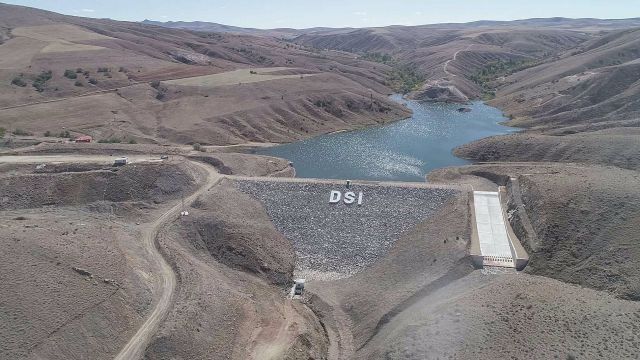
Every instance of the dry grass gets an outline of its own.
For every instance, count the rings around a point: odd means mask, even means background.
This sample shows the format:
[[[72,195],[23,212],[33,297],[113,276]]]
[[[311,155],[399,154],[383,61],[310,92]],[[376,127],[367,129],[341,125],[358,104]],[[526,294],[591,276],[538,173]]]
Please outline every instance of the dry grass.
[[[0,46],[0,69],[19,69],[24,68],[29,64],[30,64],[34,56],[38,54],[47,44],[44,42],[27,38],[19,37],[10,40]]]
[[[56,24],[52,25],[46,25],[27,27],[18,27],[11,32],[15,36],[19,36],[47,42],[60,42],[65,41],[69,42],[93,40],[97,40],[112,39],[112,38],[96,33],[85,30],[79,27],[63,24]]]
[[[303,78],[307,76],[313,76],[313,74],[305,75],[275,75],[270,73],[278,71],[291,69],[284,67],[276,67],[272,68],[240,69],[217,74],[207,75],[174,80],[165,81],[166,84],[186,86],[215,87],[221,86],[260,82],[273,80]]]

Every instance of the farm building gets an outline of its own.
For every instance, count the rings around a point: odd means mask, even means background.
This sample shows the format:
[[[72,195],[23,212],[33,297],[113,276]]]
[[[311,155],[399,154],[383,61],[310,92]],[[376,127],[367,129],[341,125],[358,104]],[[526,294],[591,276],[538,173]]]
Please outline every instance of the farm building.
[[[76,140],[73,140],[77,143],[88,143],[92,142],[92,137],[87,135],[83,135],[85,136],[80,136],[74,139]]]

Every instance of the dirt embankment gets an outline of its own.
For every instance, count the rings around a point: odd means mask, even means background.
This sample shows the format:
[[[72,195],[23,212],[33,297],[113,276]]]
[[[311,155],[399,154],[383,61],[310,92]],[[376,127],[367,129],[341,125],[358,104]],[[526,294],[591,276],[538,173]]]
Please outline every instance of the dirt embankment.
[[[289,161],[284,159],[266,156],[235,153],[217,153],[215,154],[193,155],[189,158],[207,163],[215,167],[219,173],[227,175],[252,176],[295,177],[295,171],[294,167],[290,165]]]
[[[640,128],[614,128],[610,129],[559,136],[555,136],[525,133],[490,137],[475,141],[461,146],[455,149],[455,155],[464,158],[483,162],[492,161],[541,161],[564,162],[576,162],[588,164],[611,165],[627,169],[640,170]]]
[[[640,349],[637,335],[640,316],[640,303],[616,299],[610,295],[543,277],[511,272],[477,270],[466,276],[451,282],[421,298],[389,322],[382,331],[357,353],[356,359],[436,359],[440,358],[465,359],[490,358],[564,359],[598,359],[602,358],[633,359]]]
[[[259,202],[235,189],[231,181],[223,180],[221,184],[212,189],[206,196],[196,200],[192,207],[192,212],[189,218],[182,221],[186,238],[193,242],[193,246],[197,249],[206,251],[218,261],[228,266],[251,272],[276,284],[284,286],[290,283],[294,268],[295,254],[291,243],[271,225],[263,207]]]
[[[0,209],[27,209],[50,205],[55,206],[81,205],[98,201],[123,202],[146,202],[151,205],[164,202],[191,193],[195,188],[195,180],[188,165],[177,163],[159,163],[157,164],[135,164],[117,168],[70,165],[46,166],[40,169],[31,168],[33,172],[12,176],[0,176]]]
[[[313,300],[313,308],[320,314],[330,334],[334,354],[341,354],[342,358],[350,358],[395,317],[415,301],[415,297],[428,292],[455,278],[454,274],[472,272],[471,264],[464,261],[469,233],[469,223],[459,219],[468,219],[466,194],[451,198],[436,214],[407,232],[393,244],[389,251],[371,266],[351,277],[342,280],[321,282],[315,281],[308,284],[309,291],[320,299]]]
[[[291,302],[285,298],[287,287],[282,285],[290,283],[295,257],[291,243],[277,232],[260,204],[236,190],[230,182],[224,180],[199,199],[189,211],[189,216],[179,219],[162,233],[159,240],[161,247],[176,270],[179,278],[179,287],[173,310],[145,354],[145,359],[182,358],[258,359],[293,359],[324,358],[327,350],[327,342],[322,326],[313,313],[299,302]]]

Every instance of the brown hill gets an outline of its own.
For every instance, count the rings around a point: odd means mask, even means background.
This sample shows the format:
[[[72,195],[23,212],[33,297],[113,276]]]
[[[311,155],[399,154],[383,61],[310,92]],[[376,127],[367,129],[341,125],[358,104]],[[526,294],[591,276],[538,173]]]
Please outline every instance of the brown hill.
[[[123,139],[144,142],[167,142],[225,144],[252,141],[285,142],[317,134],[399,119],[408,116],[408,110],[386,98],[391,91],[384,83],[388,66],[353,60],[353,56],[338,52],[317,52],[273,38],[214,33],[202,33],[134,23],[72,17],[29,8],[0,4],[0,26],[6,40],[0,47],[0,127],[41,135],[48,131],[54,134],[67,130],[73,135],[88,134],[103,140]],[[161,81],[185,79],[184,83],[165,83]],[[219,73],[224,81],[206,76]],[[232,72],[237,69],[247,69],[241,72]]]
[[[578,47],[561,55],[559,59],[516,73],[501,80],[498,84],[498,97],[492,104],[502,108],[517,118],[510,123],[516,126],[551,128],[572,126],[587,123],[599,123],[632,119],[640,116],[640,29],[629,29],[615,32],[589,40]]]
[[[537,61],[580,44],[592,35],[584,31],[576,30],[537,28],[526,25],[514,25],[478,26],[454,24],[442,24],[410,27],[396,26],[381,28],[356,29],[350,32],[305,34],[296,38],[294,42],[308,46],[354,52],[360,54],[377,53],[391,55],[400,65],[409,67],[425,76],[427,92],[433,86],[437,87],[442,85],[455,87],[471,98],[479,98],[483,91],[482,87],[472,81],[470,77],[492,63],[503,61]]]

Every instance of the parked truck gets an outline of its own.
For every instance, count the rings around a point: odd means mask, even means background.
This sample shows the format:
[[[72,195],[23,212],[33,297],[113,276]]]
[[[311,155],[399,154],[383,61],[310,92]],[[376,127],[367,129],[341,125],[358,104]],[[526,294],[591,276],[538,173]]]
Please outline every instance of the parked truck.
[[[114,166],[123,166],[127,164],[128,164],[128,158],[126,157],[121,157],[114,160]]]

